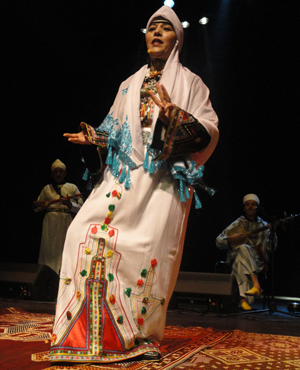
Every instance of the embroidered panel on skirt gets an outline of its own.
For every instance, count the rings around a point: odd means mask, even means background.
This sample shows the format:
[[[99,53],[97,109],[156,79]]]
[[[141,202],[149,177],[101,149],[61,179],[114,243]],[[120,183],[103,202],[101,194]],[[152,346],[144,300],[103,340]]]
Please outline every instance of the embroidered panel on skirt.
[[[142,353],[155,350],[159,352],[157,340],[153,338],[136,338],[134,328],[122,301],[122,297],[129,299],[134,321],[139,329],[156,308],[164,302],[162,298],[151,297],[151,287],[155,276],[154,269],[156,262],[151,261],[151,268],[144,273],[146,278],[143,292],[139,293],[128,294],[129,290],[123,292],[118,275],[118,270],[121,258],[121,254],[117,251],[118,229],[110,226],[115,208],[115,204],[109,204],[107,216],[102,224],[91,224],[86,235],[85,241],[79,245],[79,254],[73,282],[71,277],[65,277],[61,279],[58,300],[63,299],[68,289],[73,289],[72,296],[62,315],[57,320],[52,338],[51,361],[81,361],[102,362],[119,361],[136,356]],[[121,200],[121,193],[113,191],[106,196]]]

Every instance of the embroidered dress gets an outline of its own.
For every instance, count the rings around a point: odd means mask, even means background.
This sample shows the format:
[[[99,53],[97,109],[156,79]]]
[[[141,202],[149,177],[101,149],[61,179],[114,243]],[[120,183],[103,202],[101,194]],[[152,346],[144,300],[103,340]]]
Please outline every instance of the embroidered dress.
[[[167,152],[166,159],[155,160],[163,151],[151,147],[159,109],[155,107],[147,140],[143,141],[141,118],[142,103],[140,93],[147,70],[147,66],[142,67],[138,72],[122,83],[111,110],[99,128],[94,129],[84,123],[92,144],[108,148],[107,166],[102,178],[92,191],[68,231],[64,250],[51,352],[51,362],[112,362],[125,360],[147,352],[160,353],[159,347],[164,332],[166,312],[176,281],[180,265],[186,228],[193,192],[190,185],[202,177],[202,165],[213,151],[218,139],[217,118],[208,98],[208,90],[199,77],[182,67],[178,60],[180,42],[177,42],[160,78],[170,93],[172,101],[185,111],[191,113],[200,127],[202,122],[211,138],[209,145],[200,152],[174,158]],[[158,10],[178,28],[182,25],[174,12],[165,6]],[[185,131],[190,124],[176,118],[172,119]],[[197,102],[190,100],[193,93]],[[174,130],[174,136],[182,130]]]

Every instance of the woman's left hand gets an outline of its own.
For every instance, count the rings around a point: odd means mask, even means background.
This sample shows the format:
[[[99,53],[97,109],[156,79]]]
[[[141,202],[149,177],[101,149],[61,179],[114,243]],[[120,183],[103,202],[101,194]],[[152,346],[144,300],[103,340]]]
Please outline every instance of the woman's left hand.
[[[148,91],[149,97],[150,95],[154,102],[159,108],[159,119],[167,126],[169,125],[175,105],[172,103],[168,93],[164,86],[164,85],[157,83],[156,86],[159,98],[150,90]]]

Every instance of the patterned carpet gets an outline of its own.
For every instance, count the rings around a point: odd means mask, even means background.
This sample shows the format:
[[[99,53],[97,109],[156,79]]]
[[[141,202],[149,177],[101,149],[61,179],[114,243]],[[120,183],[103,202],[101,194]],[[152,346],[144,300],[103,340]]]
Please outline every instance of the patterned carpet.
[[[17,308],[0,309],[0,369],[13,370],[27,369],[34,370],[97,370],[120,369],[139,370],[199,369],[218,370],[216,369],[235,370],[300,370],[300,337],[246,333],[238,330],[232,332],[216,331],[210,328],[206,329],[199,327],[190,327],[186,328],[175,326],[166,327],[165,333],[161,349],[164,355],[160,362],[146,363],[133,361],[106,365],[94,365],[90,364],[77,365],[51,366],[49,359],[50,340],[53,321],[53,316],[46,314],[40,314],[28,313]]]

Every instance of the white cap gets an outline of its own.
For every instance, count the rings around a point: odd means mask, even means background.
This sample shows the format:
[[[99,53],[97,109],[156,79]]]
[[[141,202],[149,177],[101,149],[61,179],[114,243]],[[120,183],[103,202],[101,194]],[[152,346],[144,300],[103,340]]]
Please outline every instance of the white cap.
[[[52,163],[51,168],[52,173],[56,168],[60,168],[64,170],[65,171],[66,171],[66,167],[65,164],[58,159]]]
[[[257,195],[253,194],[248,194],[244,196],[243,200],[243,204],[245,204],[246,201],[250,200],[254,200],[257,204],[258,206],[260,203],[260,201]]]

